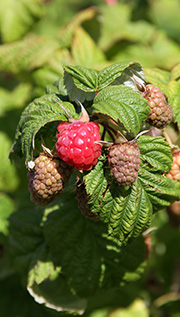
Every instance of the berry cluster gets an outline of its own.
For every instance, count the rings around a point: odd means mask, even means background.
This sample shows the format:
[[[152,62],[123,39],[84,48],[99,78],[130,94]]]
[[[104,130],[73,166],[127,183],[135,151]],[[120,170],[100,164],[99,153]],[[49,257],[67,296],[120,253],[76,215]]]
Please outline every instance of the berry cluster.
[[[125,186],[131,185],[136,179],[138,177],[138,173],[140,162],[140,153],[138,144],[132,141],[129,142],[126,142],[118,144],[115,144],[109,148],[108,155],[108,159],[111,170],[111,172],[116,180],[118,184]]]
[[[71,118],[60,103],[61,108],[63,109],[70,121],[60,123],[57,128],[58,132],[56,136],[57,140],[56,145],[56,157],[44,153],[35,159],[34,168],[30,169],[28,173],[29,183],[29,189],[31,193],[31,198],[37,205],[46,205],[59,195],[63,189],[64,185],[70,176],[73,168],[86,171],[91,170],[96,164],[101,154],[102,146],[101,137],[99,131],[99,125],[94,122],[89,122],[89,115],[81,104],[82,113],[78,120]],[[108,149],[108,161],[110,170],[118,184],[124,186],[131,186],[137,178],[140,164],[140,153],[138,145],[135,141],[125,141],[119,144],[117,139],[114,144]],[[141,94],[148,102],[151,109],[151,112],[147,120],[150,124],[156,127],[161,128],[165,127],[172,119],[172,109],[167,103],[163,93],[159,88],[149,85],[143,86],[144,90]],[[81,184],[77,186],[76,195],[79,207],[84,215],[87,217],[96,219],[96,215],[92,215],[88,205],[88,198],[85,187]],[[171,170],[167,176],[173,179],[180,180],[180,154],[174,156],[174,162]]]
[[[145,86],[145,92],[142,93],[142,96],[148,101],[151,111],[147,120],[148,123],[157,128],[163,128],[168,124],[171,122],[173,115],[172,109],[171,108],[167,103],[165,96],[161,90],[151,84],[149,84]]]
[[[100,140],[99,127],[97,123],[91,122],[86,122],[76,121],[72,123],[66,122],[60,123],[57,128],[59,132],[57,135],[57,141],[56,146],[57,152],[60,158],[65,161],[68,165],[72,166],[78,170],[90,170],[97,162],[98,158],[101,154],[102,145],[95,143]]]

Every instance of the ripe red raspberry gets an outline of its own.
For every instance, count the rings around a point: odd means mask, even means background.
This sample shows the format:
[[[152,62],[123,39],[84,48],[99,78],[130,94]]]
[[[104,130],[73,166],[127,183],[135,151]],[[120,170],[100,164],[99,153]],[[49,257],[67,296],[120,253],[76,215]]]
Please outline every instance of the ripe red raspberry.
[[[35,204],[40,205],[47,205],[53,200],[63,191],[64,185],[68,180],[72,172],[72,168],[69,167],[65,162],[61,160],[57,157],[50,157],[43,153],[35,159],[34,163],[34,167],[28,171],[29,184],[29,188],[31,195],[31,199]]]
[[[91,211],[88,205],[89,199],[89,197],[86,191],[85,184],[79,181],[77,182],[76,193],[76,197],[78,205],[78,206],[83,216],[94,221],[95,222],[99,221],[100,219],[97,213],[91,212]]]
[[[171,122],[173,115],[172,108],[168,105],[164,94],[159,88],[155,87],[151,84],[149,84],[144,87],[146,91],[142,93],[142,96],[148,101],[151,111],[148,118],[147,117],[147,122],[151,124],[153,126],[157,128],[163,128],[168,124]]]
[[[97,123],[91,122],[82,122],[78,120],[72,123],[66,122],[60,123],[57,128],[59,132],[56,137],[57,137],[57,141],[56,146],[57,152],[60,158],[65,161],[68,165],[72,166],[78,170],[90,170],[97,162],[98,158],[101,154],[102,145],[95,143],[95,142],[100,140],[99,127]]]
[[[119,144],[115,144],[110,147],[108,153],[108,161],[110,166],[111,172],[116,180],[118,184],[125,186],[129,186],[135,181],[138,176],[138,172],[140,163],[140,153],[138,144],[131,141],[127,142],[126,142]]]
[[[180,183],[180,151],[176,152],[172,154],[173,156],[173,161],[170,172],[167,175],[166,173],[166,177],[170,178],[170,179],[179,181]]]

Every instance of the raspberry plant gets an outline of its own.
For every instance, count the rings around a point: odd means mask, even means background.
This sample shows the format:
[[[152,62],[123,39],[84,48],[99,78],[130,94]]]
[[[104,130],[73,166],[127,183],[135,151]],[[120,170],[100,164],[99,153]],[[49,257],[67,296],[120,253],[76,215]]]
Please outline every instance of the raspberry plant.
[[[27,167],[42,156],[42,145],[49,148],[53,156],[57,155],[66,162],[68,170],[70,165],[73,170],[69,180],[55,197],[51,196],[46,207],[34,207],[26,214],[20,211],[17,217],[11,216],[12,249],[15,255],[15,263],[23,262],[23,269],[27,276],[27,288],[37,301],[45,302],[48,307],[84,312],[88,303],[88,299],[105,290],[111,290],[127,282],[136,281],[143,272],[147,253],[145,239],[146,231],[149,227],[154,213],[180,199],[180,183],[166,176],[170,171],[173,160],[170,147],[161,130],[159,136],[152,136],[152,128],[149,122],[150,109],[149,102],[143,95],[143,87],[149,84],[154,85],[149,79],[153,73],[145,74],[140,64],[133,62],[119,62],[105,68],[100,71],[80,66],[65,66],[63,79],[48,88],[46,94],[36,99],[26,107],[20,118],[10,156],[14,160],[23,159]],[[173,122],[178,121],[177,99],[173,89],[165,91],[169,106],[174,110]],[[26,239],[31,239],[36,250],[32,258],[23,253],[23,246],[27,243]],[[89,118],[89,123],[81,123],[82,117],[80,103],[84,106]],[[163,128],[170,123],[169,117],[163,122]],[[35,192],[33,181],[31,181],[31,192]],[[21,251],[18,246],[19,241],[23,242]],[[176,86],[176,79],[169,84]],[[78,145],[83,146],[79,155]],[[26,238],[22,241],[22,236],[26,233]],[[31,252],[30,244],[27,252]],[[90,143],[90,150],[86,145]],[[117,151],[122,148],[121,154]],[[18,233],[21,226],[21,234]],[[73,122],[69,122],[69,117]]]

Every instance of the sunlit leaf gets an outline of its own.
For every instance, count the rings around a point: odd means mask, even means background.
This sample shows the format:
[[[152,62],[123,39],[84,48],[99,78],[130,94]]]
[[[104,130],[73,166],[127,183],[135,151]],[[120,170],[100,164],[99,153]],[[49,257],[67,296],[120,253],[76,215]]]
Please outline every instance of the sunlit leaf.
[[[20,156],[24,155],[25,161],[32,159],[32,153],[35,146],[35,137],[38,131],[45,125],[50,122],[59,120],[63,121],[67,121],[67,119],[64,111],[57,101],[58,98],[54,95],[45,95],[37,99],[26,107],[21,116],[17,129],[13,146],[11,150],[11,154],[10,157],[12,158],[14,154]],[[62,103],[66,109],[70,116],[74,117],[76,114],[73,105],[69,103],[62,102]]]
[[[96,45],[88,34],[80,27],[78,27],[75,32],[71,48],[72,52],[72,55],[74,59],[76,64],[79,65],[87,67],[91,67],[96,68],[96,67],[100,68],[101,64],[105,63],[105,57],[103,53]]]
[[[96,97],[93,104],[92,108],[94,113],[104,114],[112,118],[116,123],[122,123],[128,132],[133,132],[135,136],[140,130],[142,125],[142,124],[146,119],[149,113],[149,106],[145,99],[141,97],[139,93],[126,86],[121,85],[117,86],[108,87],[101,91]]]

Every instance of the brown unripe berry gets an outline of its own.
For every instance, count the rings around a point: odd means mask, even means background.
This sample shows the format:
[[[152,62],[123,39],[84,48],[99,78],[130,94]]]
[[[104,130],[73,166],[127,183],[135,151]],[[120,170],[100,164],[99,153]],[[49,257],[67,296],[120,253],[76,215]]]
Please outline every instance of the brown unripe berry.
[[[95,222],[99,221],[100,219],[97,213],[91,212],[91,211],[88,205],[89,200],[89,196],[86,191],[85,184],[79,181],[77,182],[76,193],[76,197],[78,205],[79,208],[83,216],[94,221]]]
[[[43,153],[35,159],[34,164],[34,168],[28,171],[29,184],[29,188],[31,195],[31,199],[35,204],[44,206],[49,204],[53,200],[63,191],[64,185],[68,180],[72,172],[72,168],[67,165],[64,161],[55,156],[51,157]]]
[[[115,144],[109,148],[108,153],[108,160],[111,172],[113,175],[117,183],[123,186],[128,186],[132,184],[136,179],[138,177],[138,173],[140,162],[140,153],[138,144],[132,141],[128,142],[127,142],[119,144]]]
[[[151,111],[147,119],[147,122],[151,124],[153,126],[157,128],[163,128],[167,125],[172,121],[173,114],[172,109],[167,103],[164,93],[158,88],[152,85],[153,84],[149,84],[145,86],[145,90],[142,94],[143,97],[148,101]]]

